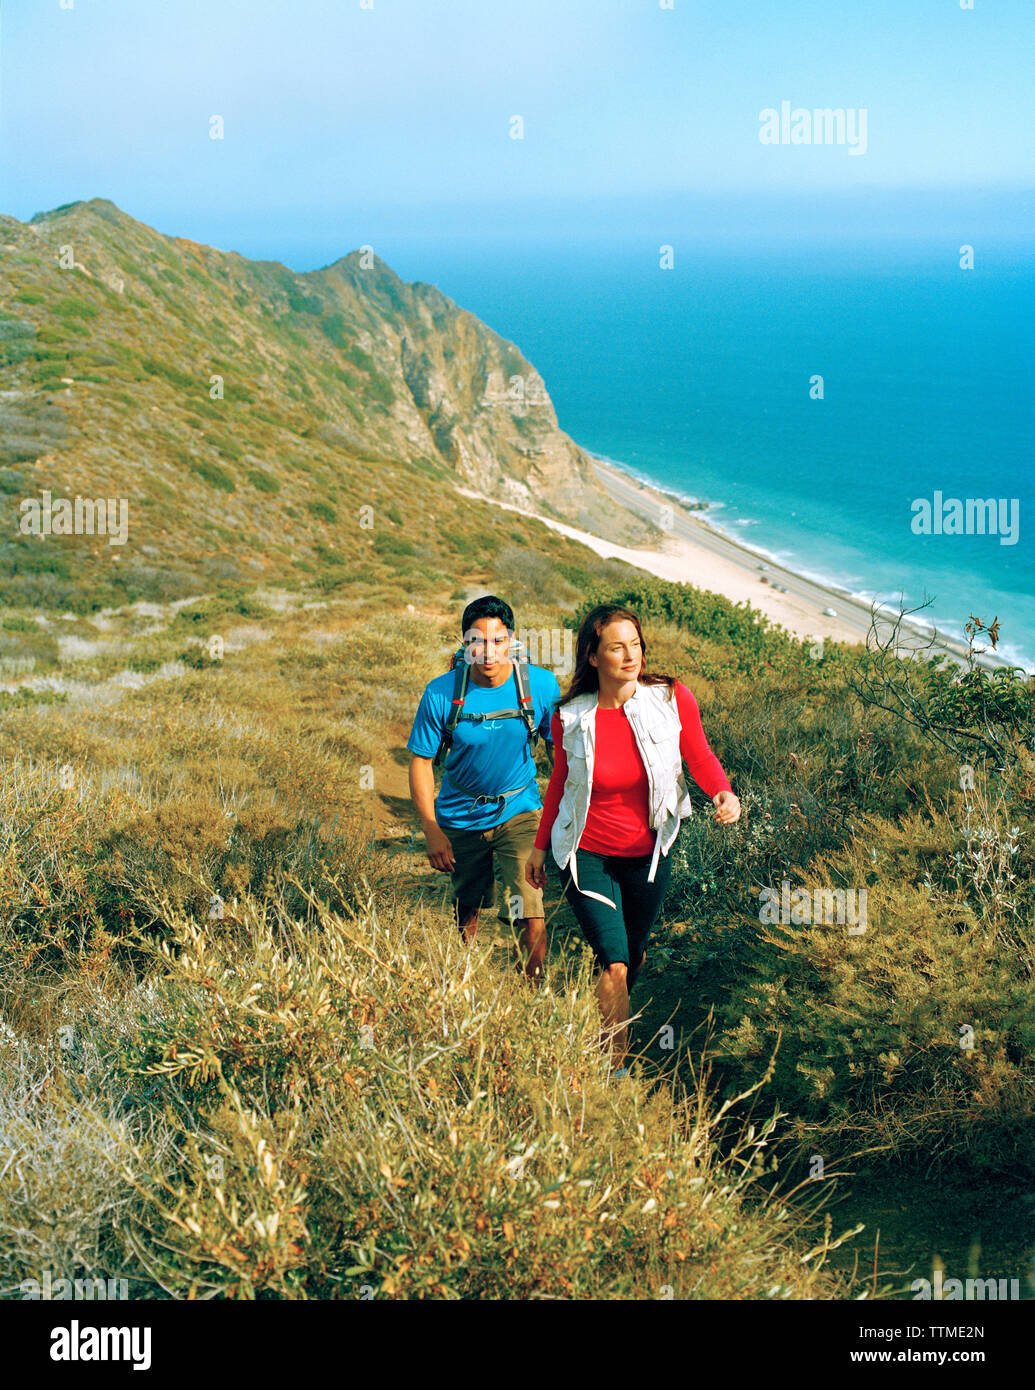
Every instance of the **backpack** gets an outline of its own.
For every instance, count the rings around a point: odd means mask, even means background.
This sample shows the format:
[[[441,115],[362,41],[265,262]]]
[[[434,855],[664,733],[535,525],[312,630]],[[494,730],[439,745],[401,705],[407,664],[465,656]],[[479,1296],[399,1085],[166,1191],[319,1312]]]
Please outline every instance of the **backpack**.
[[[461,720],[480,722],[489,719],[517,717],[524,719],[531,747],[535,747],[538,736],[530,688],[529,667],[527,652],[523,645],[513,640],[510,651],[519,703],[518,708],[496,710],[485,713],[463,713],[470,675],[470,665],[465,658],[465,649],[462,645],[453,656],[450,669],[454,672],[453,696],[442,739],[434,760],[436,767],[451,748],[456,727]]]

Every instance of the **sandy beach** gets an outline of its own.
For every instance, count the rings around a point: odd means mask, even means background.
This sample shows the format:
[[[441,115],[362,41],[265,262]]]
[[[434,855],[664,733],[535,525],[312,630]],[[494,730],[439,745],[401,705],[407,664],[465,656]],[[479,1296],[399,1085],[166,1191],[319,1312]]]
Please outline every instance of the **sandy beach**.
[[[761,556],[709,526],[671,495],[650,487],[610,464],[596,458],[592,461],[602,487],[627,508],[664,529],[664,539],[658,549],[634,549],[536,514],[545,525],[583,544],[602,557],[620,559],[663,579],[690,584],[724,596],[736,603],[744,601],[797,637],[865,644],[871,628],[871,606],[836,588],[818,583]],[[966,650],[962,644],[946,636],[919,627],[903,624],[899,650],[903,653],[930,648],[931,652],[962,660]],[[465,495],[476,496],[510,510],[524,510],[461,488]],[[884,633],[890,624],[878,614],[878,630]],[[986,656],[981,664],[1000,664]]]

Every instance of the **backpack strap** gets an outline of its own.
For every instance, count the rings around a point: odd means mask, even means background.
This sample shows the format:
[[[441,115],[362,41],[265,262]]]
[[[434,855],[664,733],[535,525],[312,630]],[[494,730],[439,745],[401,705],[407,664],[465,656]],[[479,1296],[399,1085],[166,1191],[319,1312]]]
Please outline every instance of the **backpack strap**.
[[[517,689],[519,704],[519,712],[524,719],[531,747],[535,748],[538,736],[531,690],[529,667],[527,652],[523,647],[518,647],[519,656],[513,659],[515,682]]]
[[[464,657],[464,651],[462,647],[453,659],[454,682],[452,700],[439,748],[433,761],[433,765],[437,766],[452,747],[453,737],[458,721],[462,716],[469,679],[470,668]]]
[[[470,713],[464,712],[459,715],[458,722],[480,722],[510,718],[523,718],[522,710],[511,708],[491,711]]]
[[[453,788],[471,799],[472,803],[472,809],[478,809],[484,806],[494,805],[499,811],[504,808],[508,799],[522,791],[535,782],[534,777],[521,786],[496,795],[488,795],[480,794],[453,780],[452,776],[447,770],[444,774],[449,780]]]

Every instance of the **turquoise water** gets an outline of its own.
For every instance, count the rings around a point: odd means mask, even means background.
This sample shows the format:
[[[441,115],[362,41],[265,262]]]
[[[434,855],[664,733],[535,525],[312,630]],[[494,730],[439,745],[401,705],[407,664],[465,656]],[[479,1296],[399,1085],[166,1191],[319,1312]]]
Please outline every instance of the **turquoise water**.
[[[429,280],[519,346],[545,378],[563,428],[586,448],[663,487],[712,504],[708,519],[799,571],[887,603],[933,601],[922,616],[961,639],[968,614],[1001,621],[1003,655],[1035,669],[1035,551],[1028,528],[1035,518],[1035,280],[1029,246],[999,243],[980,246],[974,271],[959,269],[960,236],[939,241],[763,250],[746,245],[678,251],[675,270],[661,271],[655,247],[610,244],[491,246],[394,255],[392,264],[405,277]],[[1005,546],[996,535],[915,535],[911,502],[942,497],[1018,499],[1019,542]],[[824,400],[810,400],[810,377],[824,378]]]

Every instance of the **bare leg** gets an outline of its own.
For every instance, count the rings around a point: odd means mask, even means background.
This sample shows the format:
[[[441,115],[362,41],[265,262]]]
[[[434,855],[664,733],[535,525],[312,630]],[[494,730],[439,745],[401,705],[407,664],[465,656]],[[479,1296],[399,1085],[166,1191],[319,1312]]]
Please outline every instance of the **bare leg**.
[[[596,993],[605,1028],[615,1030],[610,1044],[612,1071],[625,1065],[629,1012],[629,998],[627,986],[627,967],[624,962],[612,964],[602,971],[597,982]]]
[[[459,902],[454,902],[455,915],[459,931],[464,940],[465,944],[470,945],[474,940],[478,922],[478,909],[461,909]]]
[[[520,929],[518,970],[523,969],[526,977],[537,983],[541,981],[547,941],[544,918],[540,917],[516,918],[514,925]]]

